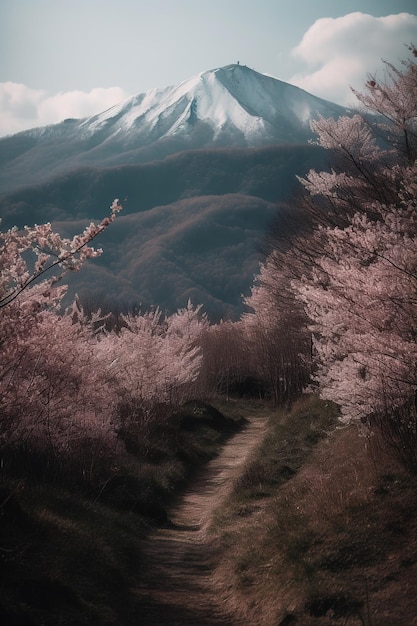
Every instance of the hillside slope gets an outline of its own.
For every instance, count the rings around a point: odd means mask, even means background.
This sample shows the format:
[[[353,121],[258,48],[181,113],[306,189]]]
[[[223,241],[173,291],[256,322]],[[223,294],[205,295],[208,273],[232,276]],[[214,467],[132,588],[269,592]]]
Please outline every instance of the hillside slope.
[[[348,112],[341,107],[313,96],[298,88],[240,65],[230,65],[201,73],[177,85],[162,87],[134,97],[91,118],[64,122],[23,132],[0,140],[0,214],[3,228],[55,221],[66,234],[73,233],[93,219],[100,219],[116,196],[123,201],[124,209],[118,225],[97,244],[103,246],[104,256],[71,278],[70,296],[88,294],[88,300],[118,308],[158,306],[170,312],[187,304],[189,297],[196,304],[202,304],[212,319],[238,317],[242,311],[241,295],[249,292],[261,258],[258,251],[268,225],[274,219],[273,204],[279,219],[281,205],[287,205],[297,184],[297,176],[302,176],[312,167],[323,168],[323,152],[308,143],[312,135],[308,122],[318,115],[336,117]],[[246,217],[242,226],[242,211]]]
[[[56,178],[47,184],[26,187],[11,194],[0,196],[0,212],[4,227],[54,221],[58,231],[67,236],[81,229],[92,219],[100,219],[113,197],[127,198],[121,215],[96,243],[104,249],[102,257],[85,264],[81,272],[70,276],[71,294],[87,295],[90,303],[119,307],[130,305],[158,305],[170,311],[186,305],[189,297],[196,304],[202,304],[213,319],[221,317],[238,317],[242,310],[241,294],[248,294],[261,259],[259,247],[269,223],[280,216],[282,202],[290,198],[296,186],[296,174],[301,174],[323,162],[323,152],[314,146],[277,146],[268,148],[238,149],[218,149],[191,151],[150,163],[108,168],[83,168]]]
[[[367,438],[359,436],[357,426],[333,427],[336,407],[312,397],[304,397],[295,403],[289,412],[282,410],[271,419],[267,435],[246,466],[244,472],[235,483],[233,493],[226,504],[218,510],[211,531],[218,558],[216,572],[218,591],[244,624],[258,626],[324,626],[338,623],[361,626],[410,626],[417,623],[417,603],[415,591],[417,580],[417,526],[416,477],[406,473],[389,454],[389,448],[377,444],[377,437]]]
[[[95,116],[81,120],[69,119],[57,124],[26,131],[0,140],[0,188],[8,192],[28,184],[37,184],[81,166],[102,167],[160,160],[169,155],[192,149],[205,149],[215,147],[250,147],[277,144],[305,144],[312,136],[308,122],[319,115],[337,117],[347,112],[344,108],[316,97],[294,86],[261,74],[245,66],[231,65],[201,73],[177,85],[159,88],[136,96]]]

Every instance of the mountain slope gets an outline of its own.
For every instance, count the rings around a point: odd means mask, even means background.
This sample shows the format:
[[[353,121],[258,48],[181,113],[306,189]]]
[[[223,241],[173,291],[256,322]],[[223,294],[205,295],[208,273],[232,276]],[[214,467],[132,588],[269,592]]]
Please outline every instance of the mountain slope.
[[[97,243],[105,251],[101,258],[86,264],[82,271],[70,277],[70,295],[77,292],[97,305],[119,308],[126,305],[157,306],[170,311],[186,305],[189,297],[196,304],[202,304],[211,318],[227,317],[236,318],[242,311],[241,293],[248,294],[259,265],[259,246],[268,225],[279,213],[278,205],[287,203],[296,184],[296,176],[302,176],[312,167],[323,167],[323,151],[307,143],[311,136],[309,121],[318,114],[335,117],[347,113],[345,109],[241,65],[231,65],[202,73],[178,85],[156,89],[134,97],[98,115],[23,132],[0,140],[0,214],[3,228],[50,221],[58,222],[57,229],[67,236],[83,229],[87,220],[100,219],[114,197],[128,198],[122,214]]]
[[[202,73],[177,85],[153,90],[134,97],[102,113],[83,120],[70,119],[58,124],[27,131],[0,140],[0,189],[10,191],[22,185],[45,181],[58,174],[83,165],[95,167],[144,162],[162,158],[188,149],[220,147],[250,147],[284,143],[292,145],[307,142],[311,135],[309,121],[320,113],[325,117],[342,115],[347,111],[339,106],[316,97],[298,88],[257,72],[245,66],[231,65]]]
[[[47,184],[23,188],[10,195],[0,197],[0,210],[4,227],[53,221],[56,229],[66,237],[82,230],[90,219],[99,220],[114,195],[128,199],[120,216],[96,243],[105,250],[101,258],[86,263],[81,272],[70,275],[71,295],[78,292],[89,305],[116,308],[120,306],[156,304],[171,311],[186,304],[189,297],[195,304],[202,303],[212,319],[223,317],[237,318],[242,311],[241,293],[247,294],[260,265],[259,245],[268,226],[281,211],[278,203],[290,197],[297,182],[294,176],[322,163],[323,152],[314,145],[242,149],[219,149],[188,151],[156,162],[107,168],[83,168],[56,178]]]
[[[202,303],[212,319],[235,318],[242,311],[241,294],[247,293],[258,267],[259,257],[258,244],[266,227],[276,213],[275,205],[257,198],[235,194],[218,196],[203,196],[180,201],[167,206],[155,207],[147,211],[120,216],[102,236],[99,243],[104,247],[104,256],[86,264],[80,272],[68,277],[71,293],[77,292],[88,306],[116,309],[120,306],[127,305],[145,309],[157,304],[164,310],[173,311],[185,305],[189,298],[195,304]],[[65,234],[75,227],[73,222],[57,223],[57,230]]]
[[[239,65],[231,65],[202,73],[178,85],[152,91],[132,98],[127,101],[81,123],[80,128],[90,135],[106,130],[107,139],[118,141],[127,136],[130,144],[134,144],[138,137],[147,144],[175,136],[190,136],[199,123],[205,123],[211,130],[210,143],[233,144],[251,146],[269,143],[283,143],[304,140],[310,135],[308,122],[319,113],[327,116],[341,113],[342,108],[313,96],[298,88]]]
[[[323,164],[324,151],[314,145],[278,146],[262,148],[239,149],[231,148],[186,151],[159,161],[101,168],[81,167],[56,177],[46,183],[23,187],[11,193],[0,196],[0,213],[3,227],[22,226],[26,224],[57,220],[90,219],[100,219],[105,209],[114,196],[129,199],[124,204],[123,215],[146,211],[156,207],[199,196],[231,194],[241,194],[260,198],[269,202],[276,203],[290,196],[297,183],[295,175],[304,175],[310,168]]]

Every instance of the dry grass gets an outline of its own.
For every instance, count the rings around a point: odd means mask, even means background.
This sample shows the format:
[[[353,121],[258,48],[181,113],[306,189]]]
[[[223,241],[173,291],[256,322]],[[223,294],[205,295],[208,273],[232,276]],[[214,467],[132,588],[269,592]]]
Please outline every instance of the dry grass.
[[[272,429],[269,444],[258,451],[258,457],[253,459],[252,467],[262,464],[262,479],[254,490],[238,484],[232,503],[218,514],[214,533],[216,544],[222,557],[216,574],[219,587],[245,621],[254,626],[276,626],[280,624],[360,624],[368,626],[409,626],[417,623],[417,601],[414,591],[417,580],[417,503],[415,495],[416,482],[381,453],[376,460],[370,453],[366,439],[359,437],[355,427],[336,429],[312,447],[306,449],[306,425],[314,433],[317,416],[317,404],[311,414],[310,425],[306,416],[310,400],[303,400],[305,404],[296,406],[288,417],[280,416],[280,426]],[[277,458],[291,438],[295,449],[298,467],[283,480],[276,481]],[[300,462],[300,447],[304,452],[304,458]],[[299,430],[297,447],[295,427]],[[285,465],[292,466],[288,458]]]
[[[176,493],[204,462],[218,453],[225,441],[237,428],[236,422],[221,414],[212,407],[201,403],[188,404],[161,432],[156,429],[148,439],[145,452],[137,445],[137,453],[127,451],[116,456],[110,475],[108,470],[91,481],[71,480],[71,466],[60,466],[60,472],[55,472],[56,465],[49,466],[45,455],[11,455],[0,463],[0,624],[6,626],[59,626],[90,625],[125,626],[141,623],[141,608],[132,590],[141,572],[142,547],[141,541],[153,526],[166,523],[166,509]]]

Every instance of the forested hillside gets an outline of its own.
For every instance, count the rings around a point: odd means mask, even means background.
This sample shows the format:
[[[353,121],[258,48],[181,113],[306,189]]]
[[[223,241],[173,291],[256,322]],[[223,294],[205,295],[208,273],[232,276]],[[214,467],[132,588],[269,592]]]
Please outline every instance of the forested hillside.
[[[179,307],[185,306],[190,298],[194,304],[203,304],[211,319],[229,318],[237,319],[242,311],[241,294],[248,294],[261,257],[259,247],[269,224],[284,211],[282,206],[292,195],[297,185],[296,176],[321,163],[323,151],[315,146],[300,146],[274,146],[256,149],[219,149],[191,151],[150,163],[109,168],[87,168],[73,171],[36,187],[26,187],[10,195],[0,196],[0,211],[4,227],[31,225],[52,220],[57,229],[67,236],[72,236],[92,219],[100,218],[102,209],[115,195],[126,200],[116,227],[100,235],[97,241],[107,251],[97,262],[86,264],[82,273],[71,276],[70,285],[71,298],[77,293],[89,308],[93,299],[95,306],[123,308],[158,306],[172,313]]]
[[[262,148],[242,149],[231,148],[187,151],[161,160],[140,164],[103,168],[78,168],[40,185],[25,185],[11,194],[0,195],[0,209],[4,227],[24,225],[49,220],[97,219],[101,216],[102,208],[114,196],[128,199],[124,207],[124,214],[148,211],[157,206],[165,206],[184,199],[208,195],[220,196],[233,193],[252,196],[274,203],[288,199],[296,186],[295,176],[304,174],[312,167],[320,167],[324,159],[323,151],[316,146],[304,145],[276,145]]]

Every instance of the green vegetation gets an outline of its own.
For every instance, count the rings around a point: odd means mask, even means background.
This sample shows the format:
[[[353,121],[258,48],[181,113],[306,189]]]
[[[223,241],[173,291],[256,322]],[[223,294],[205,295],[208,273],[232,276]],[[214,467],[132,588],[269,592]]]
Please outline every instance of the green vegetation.
[[[190,403],[148,431],[146,439],[142,436],[135,450],[115,457],[111,473],[82,477],[61,460],[24,454],[4,457],[1,469],[0,500],[0,623],[7,625],[138,624],[138,610],[131,589],[140,572],[141,563],[140,542],[153,525],[167,524],[166,508],[176,492],[182,487],[195,469],[217,453],[227,437],[238,428],[239,419],[225,416],[212,407],[202,403]],[[130,432],[129,445],[134,450],[135,434]]]

